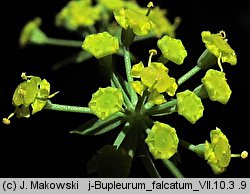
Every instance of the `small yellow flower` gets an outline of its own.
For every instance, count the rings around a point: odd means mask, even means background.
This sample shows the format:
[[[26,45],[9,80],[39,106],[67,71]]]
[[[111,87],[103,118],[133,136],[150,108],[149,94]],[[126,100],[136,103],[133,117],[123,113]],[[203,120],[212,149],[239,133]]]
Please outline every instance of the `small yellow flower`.
[[[195,93],[190,91],[191,90],[187,90],[183,92],[181,92],[176,94],[177,98],[177,102],[178,114],[184,116],[187,120],[193,124],[199,119],[203,116],[204,107],[202,104],[201,100]]]
[[[231,151],[228,139],[227,138],[221,131],[219,128],[215,128],[217,129],[211,131],[210,134],[211,142],[210,144],[207,140],[205,143],[205,147],[204,156],[207,161],[215,174],[220,174],[225,171],[227,166],[229,165],[231,158]]]
[[[22,77],[25,81],[19,84],[15,90],[14,95],[13,93],[12,103],[15,108],[15,110],[13,114],[12,112],[8,118],[4,118],[3,121],[6,125],[10,123],[10,118],[16,114],[17,118],[25,117],[28,118],[30,117],[30,105],[32,109],[31,115],[32,113],[32,115],[42,110],[45,105],[46,105],[48,98],[50,98],[59,92],[50,95],[50,86],[49,81],[48,83],[46,79],[41,80],[41,78],[36,76],[26,76],[23,72]]]
[[[149,148],[149,150],[155,159],[168,159],[172,157],[177,151],[179,140],[176,133],[175,129],[168,125],[163,123],[159,122],[156,121],[153,126],[148,135],[145,141],[147,144]]]
[[[73,31],[83,27],[91,26],[95,24],[95,22],[101,19],[101,9],[97,6],[92,6],[92,1],[90,0],[72,0],[68,2],[68,3],[56,16],[56,20],[55,22],[57,26],[64,27],[69,30]]]
[[[123,97],[121,92],[119,89],[111,87],[107,87],[105,88],[99,88],[98,91],[93,94],[92,97],[91,101],[89,103],[89,107],[95,115],[99,118],[103,120],[107,119],[109,116],[115,113],[120,111],[122,108],[123,101]]]
[[[232,92],[226,80],[224,72],[216,71],[218,70],[209,69],[206,73],[206,74],[201,80],[207,92],[210,99],[210,100],[215,101],[217,101],[223,104],[226,104],[228,101],[230,97]]]
[[[212,33],[208,31],[204,31],[201,33],[202,39],[202,40],[205,44],[206,48],[214,55],[218,58],[221,58],[221,61],[230,63],[232,65],[236,65],[237,61],[237,58],[235,52],[230,46],[225,38],[225,32],[223,31],[217,34],[210,34]]]
[[[118,39],[107,32],[103,32],[101,33],[93,34],[86,36],[86,37],[83,43],[82,48],[93,55],[98,59],[115,53],[119,50],[119,43]]]
[[[166,35],[165,36],[158,40],[157,44],[163,55],[163,57],[179,65],[183,63],[185,58],[186,58],[187,54],[187,52],[180,39],[176,39]]]
[[[147,16],[141,13],[128,9],[121,8],[121,9],[114,10],[114,16],[118,24],[123,28],[127,30],[129,28],[131,28],[132,29],[134,34],[139,36],[148,35],[152,28],[152,23]]]
[[[26,46],[30,43],[37,44],[42,44],[46,42],[47,38],[46,34],[39,28],[41,24],[41,18],[37,17],[27,23],[23,28],[20,35],[19,43],[21,47],[25,47]]]

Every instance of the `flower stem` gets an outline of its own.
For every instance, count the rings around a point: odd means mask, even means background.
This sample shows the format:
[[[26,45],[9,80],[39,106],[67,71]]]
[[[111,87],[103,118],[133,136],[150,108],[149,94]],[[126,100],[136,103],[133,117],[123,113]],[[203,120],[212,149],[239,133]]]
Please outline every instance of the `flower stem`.
[[[182,84],[194,75],[202,69],[198,66],[193,67],[190,71],[189,71],[181,77],[178,79],[177,84],[180,85]]]
[[[194,151],[195,147],[196,146],[184,140],[180,139],[179,140],[179,144],[183,147],[191,151]]]
[[[143,92],[143,96],[140,96],[138,101],[137,102],[135,109],[136,112],[142,111],[143,106],[148,97],[149,93],[148,90],[146,90]]]
[[[170,110],[168,109],[176,105],[177,101],[176,99],[173,100],[157,106],[155,106],[147,110],[146,108],[145,111],[146,115],[151,115],[163,113]]]
[[[81,48],[82,44],[82,41],[74,40],[70,40],[60,39],[52,38],[48,37],[45,42],[45,44],[49,45],[58,46],[70,47],[74,47]]]
[[[133,83],[133,79],[131,75],[131,62],[130,53],[128,49],[127,50],[125,46],[124,47],[124,57],[125,67],[127,79],[129,84],[128,83],[129,87],[129,91],[128,91],[130,95],[132,104],[135,105],[138,99],[136,92],[132,89],[131,84],[132,81]]]
[[[120,83],[119,80],[115,74],[116,73],[112,73],[111,75],[111,79],[115,86],[120,89],[123,95],[125,103],[128,109],[133,109],[134,107],[134,106],[131,102],[123,88]]]
[[[174,163],[169,160],[165,159],[162,159],[164,165],[167,167],[174,177],[179,178],[184,178],[183,174],[180,172],[180,170],[176,167]]]
[[[140,140],[139,145],[139,151],[140,153],[138,154],[142,155],[141,159],[147,171],[152,178],[161,178],[161,176],[156,168],[154,163],[145,145],[143,136],[142,135],[142,140]]]
[[[81,113],[89,114],[93,114],[91,110],[89,109],[91,108],[86,107],[72,106],[66,105],[54,104],[50,101],[48,100],[44,108],[43,109],[58,111],[68,112]]]

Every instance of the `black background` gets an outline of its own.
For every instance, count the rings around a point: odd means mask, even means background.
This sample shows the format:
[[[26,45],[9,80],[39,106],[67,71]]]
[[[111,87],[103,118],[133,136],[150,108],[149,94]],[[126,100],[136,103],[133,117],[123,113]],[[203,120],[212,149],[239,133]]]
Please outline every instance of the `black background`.
[[[168,9],[168,16],[172,22],[175,16],[182,17],[182,22],[177,31],[177,37],[181,39],[188,52],[188,56],[182,66],[169,65],[171,77],[179,77],[196,64],[197,59],[204,49],[200,34],[204,30],[210,30],[213,34],[223,30],[227,33],[228,42],[236,52],[238,59],[238,66],[223,65],[230,86],[233,92],[230,101],[226,106],[216,102],[204,101],[205,110],[204,115],[194,126],[178,115],[172,115],[158,120],[167,123],[176,128],[179,137],[196,144],[204,142],[209,136],[209,131],[218,127],[226,134],[229,139],[233,153],[239,153],[245,149],[250,151],[249,128],[249,92],[250,18],[250,7],[248,1],[190,1],[172,0],[168,1],[153,1],[158,5]],[[1,53],[0,110],[0,118],[5,117],[14,110],[11,104],[13,92],[20,81],[21,72],[46,78],[51,84],[51,92],[60,91],[58,95],[52,99],[54,103],[87,106],[92,94],[100,87],[108,86],[108,80],[104,77],[95,60],[90,60],[83,64],[77,65],[72,65],[58,71],[52,71],[50,66],[81,49],[76,49],[44,46],[40,47],[32,46],[21,50],[18,45],[19,33],[26,22],[37,16],[41,17],[43,21],[42,28],[48,36],[69,39],[82,39],[76,35],[65,30],[54,27],[54,16],[68,1],[47,1],[43,0],[29,1],[21,1],[15,0],[1,4]],[[105,144],[113,142],[117,131],[98,137],[86,137],[70,134],[68,132],[92,117],[88,115],[47,111],[42,111],[28,119],[12,119],[11,125],[7,126],[0,124],[0,177],[89,177],[86,173],[86,164],[94,153]],[[179,152],[183,162],[178,166],[186,177],[215,177],[207,163],[202,159],[197,157],[192,153],[180,148]],[[249,177],[249,160],[232,159],[227,171],[218,177]],[[143,61],[147,61],[148,49],[155,48],[156,39],[142,43],[136,43],[131,48]],[[130,177],[148,177],[138,158],[135,158]],[[205,72],[201,72],[180,87],[179,91],[193,88],[198,85]],[[159,170],[165,178],[171,176],[159,163]],[[118,67],[122,71],[123,63],[119,62]],[[146,5],[148,1],[139,1],[141,5]]]

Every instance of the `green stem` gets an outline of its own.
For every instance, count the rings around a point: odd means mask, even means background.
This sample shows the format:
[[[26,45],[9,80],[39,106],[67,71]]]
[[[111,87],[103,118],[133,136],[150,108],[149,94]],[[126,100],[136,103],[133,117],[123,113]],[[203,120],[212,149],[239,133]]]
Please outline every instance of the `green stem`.
[[[127,122],[124,126],[122,130],[118,135],[114,143],[112,144],[118,149],[122,143],[130,129],[131,129],[131,126],[129,122]]]
[[[58,46],[70,47],[74,47],[81,48],[82,46],[83,41],[82,43],[82,41],[74,40],[70,40],[60,39],[52,38],[48,37],[45,42],[45,44],[49,45]]]
[[[148,97],[149,93],[148,90],[146,90],[143,92],[143,96],[140,96],[138,101],[137,102],[136,106],[135,111],[138,112],[142,111],[143,106]]]
[[[177,84],[180,85],[182,84],[194,75],[202,69],[198,66],[193,67],[190,71],[189,71],[181,77],[178,79]]]
[[[44,108],[43,109],[58,111],[68,112],[81,113],[89,114],[93,114],[91,110],[89,109],[91,108],[85,107],[74,106],[64,105],[58,104],[54,104],[50,101],[48,100]]]
[[[162,53],[161,55],[157,61],[161,63],[166,64],[169,60],[163,57]]]
[[[132,104],[135,105],[138,99],[136,92],[132,89],[131,84],[132,81],[133,83],[133,79],[131,75],[131,62],[130,53],[128,49],[127,50],[125,46],[124,47],[124,58],[126,73],[127,78],[129,85],[128,83],[129,87],[129,91],[128,91],[130,94]]]
[[[123,95],[125,103],[128,109],[132,110],[133,108],[134,110],[134,106],[131,102],[123,88],[119,81],[119,80],[115,74],[116,73],[112,73],[111,75],[111,79],[115,86],[120,89]]]
[[[183,174],[182,174],[178,168],[174,165],[174,163],[169,160],[165,159],[162,159],[163,163],[169,170],[175,178],[184,178]]]
[[[176,105],[177,101],[176,99],[173,100],[157,106],[155,106],[149,109],[145,109],[145,114],[147,115],[151,115],[163,113],[170,110],[168,109]]]
[[[156,168],[154,163],[145,145],[143,136],[141,136],[142,141],[140,141],[139,147],[140,155],[142,155],[142,158],[141,159],[147,171],[152,178],[161,178],[161,177],[157,169]]]
[[[196,146],[184,140],[180,139],[179,140],[179,144],[183,147],[191,151],[194,151],[195,147]]]

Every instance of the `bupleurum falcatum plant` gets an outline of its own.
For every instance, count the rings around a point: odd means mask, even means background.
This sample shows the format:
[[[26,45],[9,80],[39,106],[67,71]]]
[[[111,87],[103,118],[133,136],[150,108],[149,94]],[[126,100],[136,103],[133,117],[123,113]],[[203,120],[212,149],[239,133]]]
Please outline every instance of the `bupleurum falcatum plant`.
[[[175,31],[181,20],[177,16],[172,24],[166,17],[166,11],[150,2],[146,7],[142,7],[134,1],[116,0],[111,1],[107,0],[72,0],[55,16],[55,25],[81,35],[83,40],[62,40],[49,37],[39,28],[41,24],[41,18],[36,18],[26,24],[21,32],[20,41],[20,46],[24,48],[29,45],[51,45],[73,47],[81,47],[82,51],[78,53],[75,58],[68,62],[82,63],[91,58],[97,58],[96,62],[104,67],[110,79],[110,86],[99,88],[90,98],[88,105],[83,107],[55,104],[53,98],[58,92],[50,93],[50,83],[45,79],[31,75],[21,74],[23,82],[19,84],[14,92],[12,103],[15,109],[7,118],[3,118],[3,123],[10,124],[10,119],[14,114],[17,118],[28,117],[44,109],[58,111],[75,112],[85,114],[92,114],[93,118],[70,132],[88,136],[101,135],[115,129],[120,129],[116,138],[108,145],[104,145],[92,158],[87,165],[88,172],[100,177],[129,177],[133,157],[139,156],[150,176],[155,177],[162,177],[153,161],[160,159],[175,177],[184,177],[172,160],[178,151],[178,147],[182,146],[203,158],[210,166],[215,175],[225,172],[230,163],[232,157],[246,158],[248,154],[246,150],[239,154],[232,154],[229,140],[223,133],[225,129],[219,129],[216,125],[211,130],[207,141],[194,145],[179,137],[177,128],[166,123],[157,121],[157,116],[165,117],[171,114],[177,114],[189,121],[191,125],[196,123],[203,115],[204,108],[203,101],[207,100],[216,101],[222,104],[227,104],[232,93],[226,78],[226,74],[223,70],[223,62],[236,66],[237,60],[235,52],[229,44],[224,31],[216,32],[205,31],[201,32],[201,37],[205,50],[197,60],[197,65],[178,79],[172,77],[169,63],[182,65],[188,54],[181,40],[176,37]],[[130,47],[134,42],[145,41],[150,38],[157,41],[157,47],[148,51],[148,60],[137,58],[135,54],[130,52]],[[179,86],[200,71],[205,74],[195,89],[179,91]],[[113,54],[124,58],[125,75],[120,75],[115,69],[116,61],[112,60]],[[59,63],[53,69],[61,68],[65,64]]]

